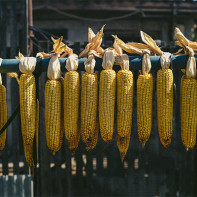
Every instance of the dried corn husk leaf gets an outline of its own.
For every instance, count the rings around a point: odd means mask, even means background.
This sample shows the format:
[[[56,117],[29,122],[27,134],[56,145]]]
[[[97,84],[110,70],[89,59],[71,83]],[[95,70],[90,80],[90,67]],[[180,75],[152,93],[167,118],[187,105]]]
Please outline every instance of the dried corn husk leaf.
[[[177,44],[185,49],[186,46],[189,46],[189,41],[182,33],[179,28],[176,27],[174,31],[176,37],[178,41],[178,43]]]
[[[189,47],[187,47],[187,49],[189,52],[189,57],[187,62],[186,71],[185,73],[187,78],[195,78],[196,76],[196,62],[194,56],[194,51]]]
[[[20,80],[19,82],[18,74],[15,72],[11,72],[13,73],[7,73],[11,78],[15,78],[16,79],[18,84],[19,84]]]
[[[85,67],[85,70],[86,72],[91,74],[94,73],[95,64],[96,62],[94,58],[94,55],[89,55],[87,61],[86,59],[84,63]]]
[[[102,67],[107,70],[108,69],[112,69],[113,66],[115,61],[115,50],[111,48],[109,48],[105,50],[103,58]]]
[[[128,45],[125,43],[120,39],[116,36],[114,35],[112,35],[116,41],[117,45],[118,45],[125,51],[129,53],[142,55],[143,53],[143,51],[142,50],[137,48],[130,45]]]
[[[160,60],[162,69],[168,69],[170,67],[171,53],[167,52],[165,52],[161,55]]]
[[[69,71],[76,71],[78,68],[78,56],[75,54],[73,54],[69,56],[66,62],[66,69]]]
[[[146,53],[143,55],[142,62],[142,74],[144,75],[149,73],[151,69],[151,64],[150,57],[148,53]]]
[[[121,60],[122,60],[120,65],[122,70],[129,70],[129,58],[127,54],[122,54],[121,56]]]
[[[53,50],[56,54],[60,54],[66,50],[66,46],[63,42],[62,44],[63,36],[62,36],[56,40],[52,37],[50,38],[52,39],[54,43],[53,46]]]
[[[93,38],[96,36],[91,28],[88,28],[88,39],[89,43],[93,41]]]
[[[22,59],[24,57],[22,53],[21,54],[20,49],[18,54],[19,55],[14,58],[18,59]]]
[[[88,56],[91,55],[93,55],[95,57],[102,58],[102,55],[94,50],[90,50],[90,53],[89,51]]]
[[[113,46],[118,55],[122,55],[123,54],[122,49],[117,43],[116,39],[115,38]]]
[[[139,49],[149,49],[150,51],[150,47],[148,45],[141,43],[126,43],[127,45],[135,47]]]
[[[61,76],[61,66],[59,61],[58,56],[57,54],[53,54],[49,62],[48,68],[47,70],[47,74],[48,78],[52,80],[56,80],[60,78]]]
[[[30,74],[34,72],[36,65],[36,58],[34,57],[25,57],[23,56],[20,60],[19,64],[19,68],[20,72],[27,74]]]
[[[102,42],[102,38],[104,34],[103,35],[103,30],[105,26],[104,24],[103,26],[99,32],[95,35],[91,28],[88,29],[88,39],[89,43],[87,44],[85,48],[79,55],[79,57],[85,57],[89,55],[87,54],[91,51],[89,50],[94,50],[102,55],[103,55],[104,51],[101,47],[102,46],[100,46]]]
[[[148,45],[151,49],[153,51],[157,54],[160,55],[162,55],[163,52],[161,50],[156,44],[154,40],[147,34],[142,31],[140,31],[141,38],[144,43]]]
[[[40,52],[36,54],[36,58],[40,57],[40,58],[44,59],[45,58],[50,58],[51,55],[47,53],[43,52]]]

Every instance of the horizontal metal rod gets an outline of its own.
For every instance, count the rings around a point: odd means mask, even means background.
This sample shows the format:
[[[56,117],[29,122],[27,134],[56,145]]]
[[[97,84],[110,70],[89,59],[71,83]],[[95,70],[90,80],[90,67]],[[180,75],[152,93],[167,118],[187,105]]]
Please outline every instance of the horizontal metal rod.
[[[0,67],[0,71],[1,73],[14,72],[19,72],[19,60],[17,59],[3,59],[2,64]],[[184,69],[186,66],[188,58],[189,57],[185,55],[181,55],[177,56],[173,55],[171,59],[171,64],[173,69]],[[132,69],[141,70],[142,64],[142,57],[140,56],[130,56],[129,59],[130,63],[130,67],[131,71]],[[47,70],[48,64],[50,59],[48,58],[46,59],[42,59],[40,63],[37,64],[36,69],[37,71],[46,72]],[[161,68],[160,61],[160,56],[150,56],[151,61],[152,65],[152,70],[156,70],[160,68]],[[84,61],[88,58],[79,58],[79,62],[78,71],[84,71]],[[98,71],[103,69],[102,66],[102,59],[96,59],[96,63],[95,70]],[[62,71],[66,71],[66,69],[65,67],[67,58],[60,58],[59,60],[61,64],[61,69]],[[112,68],[116,70],[120,69],[120,67],[116,65]],[[197,56],[195,56],[195,57],[197,61]]]

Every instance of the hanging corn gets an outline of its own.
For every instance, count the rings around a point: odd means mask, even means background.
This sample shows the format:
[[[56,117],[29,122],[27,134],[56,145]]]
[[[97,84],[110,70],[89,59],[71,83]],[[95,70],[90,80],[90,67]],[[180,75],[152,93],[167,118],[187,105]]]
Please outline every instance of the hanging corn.
[[[96,144],[98,136],[98,129],[96,129],[97,125],[97,116],[98,96],[98,78],[96,73],[94,73],[95,61],[94,57],[93,55],[89,55],[87,60],[84,63],[86,72],[82,75],[81,94],[81,134],[82,140],[86,145],[86,149],[90,149],[94,148],[94,144],[96,147]]]
[[[182,33],[178,28],[175,28],[175,35],[178,41],[177,40],[176,44],[184,48],[185,54],[189,55],[189,58],[187,63],[186,70],[184,70],[184,75],[182,76],[181,83],[181,88],[180,92],[181,98],[180,97],[181,106],[180,104],[181,118],[181,135],[182,141],[187,151],[188,149],[194,147],[196,143],[197,120],[197,80],[195,79],[196,75],[196,62],[194,56],[194,51],[196,51],[196,43],[189,41]]]
[[[107,49],[104,54],[102,66],[105,69],[100,72],[99,94],[99,119],[101,136],[104,141],[104,142],[108,143],[112,140],[114,128],[114,117],[116,89],[116,73],[112,68],[114,64],[115,60],[114,54],[114,50],[110,49]]]
[[[7,110],[6,93],[6,89],[4,85],[2,83],[1,73],[0,76],[0,110],[1,108],[0,113],[0,128],[1,130],[3,126],[4,126],[7,121]],[[0,136],[0,150],[2,151],[4,149],[6,138],[6,130],[4,130],[2,134]],[[0,65],[1,67],[2,60],[0,57]]]
[[[45,87],[45,116],[46,138],[48,148],[52,151],[53,155],[54,154],[61,148],[63,136],[62,122],[62,88],[61,69],[60,63],[58,59],[59,54],[61,54],[65,49],[65,45],[61,42],[63,38],[64,37],[61,37],[57,40],[53,40],[54,42],[53,49],[55,54],[52,54],[51,58],[49,62],[47,73],[49,80],[47,80]]]
[[[131,71],[129,71],[129,60],[128,55],[124,54],[121,57],[123,62],[121,65],[121,69],[117,74],[117,144],[120,152],[121,158],[122,162],[123,161],[129,146],[130,136],[131,132],[132,120],[133,98],[133,75]]]
[[[19,68],[20,72],[22,72],[19,82],[20,103],[21,127],[24,146],[24,150],[26,161],[28,162],[29,166],[34,167],[33,152],[33,140],[35,135],[36,129],[36,89],[35,78],[33,74],[31,73],[35,70],[36,62],[36,58],[32,57],[24,57],[19,51],[19,56],[16,58],[20,59]]]
[[[153,79],[152,74],[149,74],[149,73],[151,69],[151,63],[149,55],[147,53],[143,55],[142,66],[142,72],[139,76],[137,80],[137,119],[138,135],[139,139],[143,146],[145,145],[149,138],[151,133],[152,121],[152,107],[153,87]]]
[[[80,87],[80,82],[79,73],[77,72],[78,64],[78,56],[75,54],[70,54],[67,60],[66,65],[66,69],[69,71],[65,73],[64,84],[64,126],[66,139],[68,140],[70,150],[71,149],[75,149],[78,147],[78,143],[80,138],[79,129],[80,124],[79,121],[79,107]]]
[[[171,69],[169,69],[170,63],[170,58],[171,54],[169,53],[163,53],[163,54],[160,59],[162,69],[160,69],[157,73],[157,115],[158,129],[160,140],[162,144],[165,148],[169,146],[171,142],[172,132],[173,111],[173,74]]]
[[[189,148],[193,148],[196,143],[197,120],[197,80],[195,79],[196,75],[196,64],[194,56],[194,53],[192,49],[188,47],[189,53],[189,57],[186,68],[186,71],[181,80],[181,136],[183,143],[187,151]]]

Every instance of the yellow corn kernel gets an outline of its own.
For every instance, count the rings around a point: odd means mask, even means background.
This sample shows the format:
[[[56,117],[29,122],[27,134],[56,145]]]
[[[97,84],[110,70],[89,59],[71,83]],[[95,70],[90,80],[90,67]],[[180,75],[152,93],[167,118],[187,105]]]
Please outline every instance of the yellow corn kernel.
[[[173,74],[171,69],[160,69],[157,73],[157,113],[158,129],[161,143],[162,143],[164,147],[168,147],[169,146],[171,142],[172,132],[173,110]]]
[[[122,137],[118,135],[117,136],[117,145],[120,153],[121,161],[123,161],[126,155],[127,151],[129,147],[130,139],[130,132],[127,136],[123,137]]]
[[[97,118],[98,95],[98,78],[96,73],[89,73],[85,72],[82,76],[81,93],[81,134],[82,140],[85,144],[92,139],[89,139],[93,136],[94,136]]]
[[[60,148],[62,143],[61,138],[62,138],[61,133],[61,82],[57,80],[49,80],[46,82],[45,89],[45,119],[46,135],[46,139],[48,148],[54,153],[56,153]]]
[[[139,139],[143,146],[145,145],[145,144],[148,140],[150,136],[152,124],[152,107],[153,87],[153,78],[151,74],[147,74],[143,75],[139,75],[137,82],[137,119],[138,135]]]
[[[112,140],[113,136],[114,126],[114,116],[115,104],[116,84],[116,73],[114,70],[110,69],[106,70],[102,70],[100,74],[99,93],[99,119],[101,136],[103,140],[107,143],[108,143]]]
[[[125,137],[129,135],[131,131],[132,122],[132,118],[133,100],[133,75],[131,71],[124,70],[120,70],[117,74],[117,135],[119,135],[121,137]]]
[[[0,129],[4,126],[7,121],[7,110],[6,95],[6,90],[5,86],[1,85],[0,86]],[[4,130],[2,134],[0,136],[0,150],[2,151],[4,149],[6,138],[6,130]]]
[[[186,76],[184,75],[181,80],[181,135],[182,141],[187,150],[190,148],[193,148],[196,143],[197,120],[197,80],[194,78],[186,78]]]
[[[64,83],[64,126],[66,139],[69,141],[72,140],[77,139],[78,132],[79,106],[80,82],[79,73],[75,71],[70,71],[65,74]]]
[[[20,97],[20,107],[21,121],[21,125],[23,140],[25,145],[32,145],[35,133],[36,127],[36,91],[35,78],[33,74],[22,74],[20,77],[19,87]]]

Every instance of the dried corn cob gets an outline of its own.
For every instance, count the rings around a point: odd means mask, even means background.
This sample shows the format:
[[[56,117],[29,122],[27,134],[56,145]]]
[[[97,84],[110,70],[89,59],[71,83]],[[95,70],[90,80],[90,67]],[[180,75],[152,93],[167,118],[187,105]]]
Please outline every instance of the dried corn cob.
[[[60,63],[58,59],[58,55],[62,53],[65,49],[66,47],[62,42],[63,37],[60,37],[60,38],[56,40],[52,39],[54,43],[53,47],[55,54],[53,54],[50,60],[48,68],[47,75],[49,79],[46,83],[45,88],[45,119],[46,135],[47,145],[48,147],[52,152],[54,154],[61,148],[62,144],[62,137],[63,139],[62,129],[62,88]]]
[[[144,54],[142,64],[142,74],[139,75],[137,82],[137,121],[138,133],[139,139],[143,146],[145,145],[145,144],[148,140],[150,136],[152,124],[152,106],[153,86],[153,79],[152,74],[149,74],[150,68],[151,70],[151,65],[150,58],[148,54]]]
[[[108,49],[105,53],[103,59],[103,63],[102,65],[105,70],[102,70],[100,75],[99,100],[99,119],[101,136],[103,140],[107,143],[111,141],[113,136],[114,126],[114,116],[115,104],[116,84],[116,73],[112,68],[115,60],[114,55],[114,50]]]
[[[127,55],[125,54],[121,57],[126,59],[124,65],[120,66],[123,68],[117,74],[117,134],[121,137],[125,137],[130,134],[131,130],[132,121],[132,117],[133,97],[133,75],[131,71],[129,71],[129,60]]]
[[[0,76],[0,129],[4,126],[7,121],[7,110],[6,95],[6,89],[4,85],[2,83],[1,73]],[[0,136],[0,150],[2,151],[4,149],[6,138],[6,130],[4,130],[2,134]],[[0,67],[1,65],[2,60],[0,57]]]
[[[33,154],[33,140],[35,135],[36,129],[36,89],[35,78],[33,74],[31,73],[34,71],[36,64],[36,58],[30,57],[23,57],[23,56],[19,51],[19,56],[15,58],[21,59],[20,60],[19,67],[19,69],[22,73],[20,77],[19,84],[20,104],[21,125],[22,134],[24,146],[24,148],[26,160],[31,167],[34,167]]]
[[[170,63],[170,53],[164,53],[161,57],[161,63],[162,69],[160,69],[157,73],[157,111],[158,129],[161,143],[162,143],[164,147],[168,147],[171,142],[172,132],[173,111],[173,74],[171,69],[169,69]]]
[[[189,148],[193,148],[196,143],[197,120],[197,80],[195,79],[196,75],[196,64],[194,56],[193,50],[187,47],[189,51],[190,56],[187,63],[186,72],[183,76],[181,80],[181,136],[183,143],[187,151]]]
[[[94,147],[91,145],[93,140],[95,143],[96,131],[97,117],[98,95],[98,78],[96,73],[94,73],[95,61],[94,57],[93,55],[89,55],[88,59],[84,62],[86,71],[82,76],[81,97],[81,135],[83,142],[87,145],[85,146],[90,148]]]
[[[129,146],[130,137],[132,121],[132,117],[133,99],[133,75],[131,71],[129,71],[129,59],[127,55],[123,54],[121,57],[123,62],[121,66],[122,71],[121,69],[118,73],[117,76],[117,144],[120,152],[121,160],[123,161]]]
[[[69,144],[70,149],[73,143],[76,145],[76,141],[78,145],[79,131],[78,125],[79,119],[79,106],[80,86],[80,82],[79,73],[76,71],[78,66],[78,56],[75,54],[69,56],[66,63],[66,67],[68,71],[65,75],[64,82],[64,126],[66,139],[67,139],[70,145]]]

